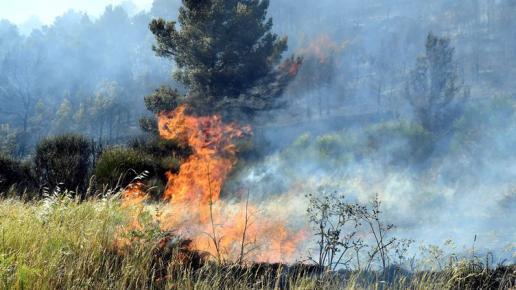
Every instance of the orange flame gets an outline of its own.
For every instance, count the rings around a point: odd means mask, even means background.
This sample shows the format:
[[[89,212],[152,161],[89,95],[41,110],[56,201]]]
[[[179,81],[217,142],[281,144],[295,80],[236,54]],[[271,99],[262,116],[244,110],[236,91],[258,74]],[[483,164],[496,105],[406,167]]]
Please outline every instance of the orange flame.
[[[220,195],[225,181],[237,161],[237,150],[236,141],[251,133],[251,127],[224,123],[219,116],[191,116],[186,113],[187,107],[181,106],[171,112],[160,113],[158,124],[161,137],[187,143],[192,149],[193,153],[181,165],[178,173],[167,172],[168,181],[163,198],[170,201],[158,210],[159,215],[155,216],[163,230],[171,230],[193,241],[192,245],[195,250],[207,252],[221,260],[232,261],[250,260],[260,262],[290,262],[297,258],[298,246],[305,238],[305,231],[294,231],[289,228],[287,219],[281,217],[277,212],[264,210],[247,202],[232,202],[220,200]],[[132,205],[140,203],[145,200],[141,185],[126,188],[123,204]],[[136,223],[130,227],[138,229],[140,224]]]
[[[310,42],[308,46],[300,51],[300,54],[308,56],[312,56],[319,60],[319,64],[325,64],[331,61],[332,56],[340,53],[347,46],[347,42],[337,43],[331,39],[329,35],[323,34]]]
[[[137,181],[130,184],[126,187],[122,193],[122,207],[130,210],[130,214],[131,220],[127,226],[118,229],[116,233],[115,248],[121,253],[129,247],[133,241],[127,234],[131,231],[140,231],[144,229],[140,222],[139,218],[144,209],[143,207],[143,203],[147,198],[147,194],[143,191],[144,185],[141,181]]]
[[[223,184],[227,176],[237,161],[236,155],[237,149],[233,142],[236,138],[240,138],[246,133],[250,133],[250,127],[240,128],[234,124],[225,125],[219,116],[199,117],[185,115],[186,106],[180,106],[175,111],[162,113],[159,117],[159,127],[160,135],[166,139],[174,139],[189,144],[193,150],[193,154],[181,165],[178,174],[167,172],[168,184],[163,197],[172,200],[173,203],[194,202],[199,202],[204,205],[219,199]]]

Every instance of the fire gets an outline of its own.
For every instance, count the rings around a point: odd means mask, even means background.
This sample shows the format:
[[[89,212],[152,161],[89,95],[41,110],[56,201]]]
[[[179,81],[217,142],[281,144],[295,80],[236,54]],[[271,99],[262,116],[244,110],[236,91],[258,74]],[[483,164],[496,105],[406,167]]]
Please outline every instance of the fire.
[[[198,202],[204,205],[219,199],[223,184],[227,176],[237,161],[236,155],[237,149],[233,142],[236,138],[241,138],[245,133],[250,134],[250,128],[246,127],[240,128],[234,124],[225,125],[219,116],[197,117],[185,115],[186,106],[180,106],[175,111],[162,113],[159,117],[159,127],[160,135],[166,139],[174,139],[188,144],[193,148],[193,153],[181,166],[178,174],[167,173],[168,182],[164,197],[172,200],[173,203]]]
[[[347,42],[338,43],[332,40],[329,35],[323,34],[316,38],[315,40],[311,41],[309,45],[305,48],[299,52],[303,55],[312,56],[319,60],[319,64],[325,64],[331,61],[331,57],[340,53],[347,46]]]
[[[236,141],[252,133],[250,126],[240,126],[234,123],[228,124],[224,123],[220,116],[196,116],[188,115],[186,106],[180,106],[174,111],[160,113],[158,123],[161,138],[177,140],[188,144],[193,152],[181,165],[178,173],[167,172],[168,181],[163,197],[167,202],[157,210],[160,214],[155,217],[163,230],[170,230],[192,241],[192,247],[197,250],[209,253],[218,260],[225,261],[288,262],[297,258],[297,247],[305,238],[305,232],[291,230],[288,225],[288,220],[276,211],[263,209],[261,205],[252,204],[248,201],[240,202],[220,200],[221,192],[227,177],[238,160]],[[127,188],[124,202],[131,205],[143,202],[141,186]],[[269,203],[274,204],[276,200]]]
[[[144,185],[141,181],[137,181],[130,184],[124,189],[122,197],[122,207],[130,210],[131,214],[131,220],[128,225],[122,228],[118,229],[116,234],[117,238],[115,240],[115,248],[122,252],[131,245],[133,241],[127,234],[128,232],[136,230],[137,231],[141,231],[143,228],[139,220],[139,218],[144,209],[143,203],[148,198],[144,190]]]

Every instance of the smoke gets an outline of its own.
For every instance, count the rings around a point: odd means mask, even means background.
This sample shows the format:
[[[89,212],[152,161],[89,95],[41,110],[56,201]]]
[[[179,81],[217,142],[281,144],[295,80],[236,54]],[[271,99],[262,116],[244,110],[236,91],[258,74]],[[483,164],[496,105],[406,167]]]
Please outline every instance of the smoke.
[[[277,32],[289,35],[290,51],[305,56],[305,66],[298,72],[301,77],[286,94],[285,99],[293,100],[286,109],[268,114],[259,120],[260,130],[272,149],[263,160],[249,164],[239,171],[227,187],[228,195],[240,188],[248,188],[257,201],[287,194],[302,198],[305,194],[337,191],[349,197],[350,201],[368,202],[377,192],[384,205],[386,220],[398,226],[396,235],[427,243],[440,244],[449,239],[465,249],[471,248],[476,234],[476,247],[495,252],[498,256],[514,259],[516,196],[516,178],[514,151],[516,147],[515,121],[516,113],[513,79],[516,72],[507,65],[514,62],[514,53],[496,44],[495,39],[507,39],[504,45],[515,46],[508,31],[516,25],[508,16],[515,8],[508,0],[489,4],[474,1],[461,3],[450,1],[392,1],[388,3],[348,1],[302,1],[291,4],[272,0],[270,10]],[[425,37],[430,31],[450,39],[455,49],[459,77],[471,91],[471,98],[464,106],[465,114],[453,124],[453,133],[444,137],[434,137],[425,133],[409,117],[414,115],[403,96],[409,73],[424,50]],[[345,43],[343,51],[332,49],[333,45],[318,41],[328,36],[334,44]],[[313,85],[302,79],[303,74],[318,78]],[[317,62],[321,50],[326,54],[327,63]],[[296,211],[306,210],[306,205],[300,204]],[[505,56],[496,60],[497,51]]]
[[[283,110],[268,113],[258,121],[257,135],[264,136],[270,147],[257,149],[266,156],[237,168],[225,190],[228,195],[248,188],[256,208],[267,208],[267,212],[288,216],[297,228],[302,224],[306,205],[305,194],[336,191],[347,195],[351,201],[367,202],[378,192],[385,209],[385,218],[398,226],[397,235],[437,245],[450,238],[460,245],[470,246],[475,235],[479,236],[477,244],[501,255],[506,245],[516,241],[516,165],[514,151],[516,147],[515,88],[516,67],[514,5],[508,0],[487,2],[477,1],[408,1],[274,0],[268,12],[273,17],[275,32],[289,36],[289,53],[301,53],[306,59],[298,80],[284,95],[291,103]],[[25,89],[35,98],[42,98],[53,113],[66,96],[75,110],[97,91],[100,82],[116,81],[122,90],[120,98],[132,107],[130,119],[137,120],[143,109],[143,96],[169,79],[169,66],[151,51],[153,39],[146,26],[154,16],[175,17],[179,1],[155,1],[155,10],[139,13],[115,7],[108,8],[99,19],[92,19],[81,13],[69,12],[29,36],[21,36],[10,23],[0,22],[0,58],[2,62],[9,55],[26,68],[38,67],[30,72],[38,81]],[[471,89],[471,100],[466,113],[456,124],[455,135],[434,141],[407,120],[400,120],[400,115],[410,114],[402,97],[409,72],[424,49],[424,40],[429,31],[450,38],[455,49],[460,76]],[[8,96],[4,104],[14,111],[22,111],[15,97]],[[9,116],[0,115],[0,122],[20,125]],[[302,75],[318,77],[312,84],[303,80]],[[11,51],[23,51],[17,57]]]
[[[513,153],[516,134],[514,124],[516,113],[513,98],[511,114],[507,116],[497,111],[499,107],[490,108],[489,101],[471,105],[470,111],[487,110],[490,121],[476,115],[473,119],[463,122],[471,122],[470,126],[462,125],[450,140],[423,140],[422,136],[409,130],[417,130],[398,121],[354,127],[341,130],[304,128],[315,133],[307,133],[300,136],[293,142],[259,161],[249,165],[239,172],[228,187],[228,193],[237,188],[248,188],[255,200],[265,200],[286,194],[296,200],[310,193],[337,192],[346,195],[350,202],[355,201],[366,204],[378,193],[383,205],[385,221],[397,225],[395,236],[413,239],[419,243],[440,244],[447,240],[451,240],[464,249],[471,248],[475,235],[477,248],[495,252],[498,257],[511,257],[512,253],[505,252],[515,240],[514,212],[516,212],[516,168]],[[306,210],[306,204],[284,202],[285,207],[292,211],[301,212]],[[269,128],[271,142],[291,128]],[[417,151],[426,146],[425,142],[445,143],[449,146],[434,145],[428,156]]]

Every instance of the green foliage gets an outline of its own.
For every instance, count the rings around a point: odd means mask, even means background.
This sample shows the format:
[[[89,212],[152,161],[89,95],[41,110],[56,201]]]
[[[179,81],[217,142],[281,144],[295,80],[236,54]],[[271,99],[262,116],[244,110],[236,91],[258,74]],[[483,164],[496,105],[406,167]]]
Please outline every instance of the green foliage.
[[[173,140],[165,140],[158,138],[134,138],[129,144],[130,147],[135,150],[142,153],[151,155],[153,158],[160,159],[170,157],[177,159],[183,159],[191,154],[191,148],[187,147],[183,144],[181,144]],[[166,170],[170,170],[173,168],[169,168]]]
[[[367,131],[368,147],[375,151],[386,151],[392,154],[394,160],[408,164],[416,164],[427,159],[433,153],[435,144],[435,137],[423,127],[417,123],[405,122],[388,122],[371,127]]]
[[[336,132],[329,134],[325,134],[318,136],[313,136],[308,133],[303,134],[293,141],[292,146],[283,152],[283,157],[286,158],[285,162],[292,162],[302,166],[316,162],[317,166],[331,168],[336,165],[340,166],[351,160],[354,156],[359,154],[361,147],[349,132]]]
[[[177,91],[165,86],[162,86],[151,95],[145,97],[144,102],[145,100],[145,105],[148,110],[155,114],[158,114],[164,111],[170,111],[176,108],[178,103],[181,100],[177,100],[181,97]]]
[[[113,187],[117,186],[124,187],[128,185],[135,177],[144,172],[148,172],[149,176],[155,176],[157,173],[157,169],[154,160],[151,156],[135,150],[121,147],[115,147],[106,150],[102,153],[97,162],[94,172],[98,182],[109,187]]]
[[[256,111],[268,109],[277,105],[277,98],[293,75],[288,69],[278,67],[282,54],[287,48],[287,38],[280,38],[272,32],[272,20],[267,18],[268,1],[242,0],[216,0],[212,1],[185,1],[179,11],[180,30],[176,29],[176,22],[168,22],[162,19],[155,19],[150,24],[150,29],[158,42],[153,48],[159,56],[173,59],[178,67],[174,77],[190,89],[184,100],[197,114],[223,113],[224,117],[233,117],[238,113],[252,116]],[[291,64],[299,64],[301,60],[291,60]]]
[[[157,115],[162,112],[174,110],[178,105],[181,102],[179,93],[176,88],[175,90],[165,86],[162,86],[152,94],[144,98],[146,108],[154,114]],[[158,135],[158,127],[157,122],[155,118],[146,117],[142,117],[139,121],[140,128],[145,132],[151,133],[154,135]]]
[[[52,188],[57,186],[71,190],[84,190],[90,167],[92,155],[92,144],[85,137],[78,135],[68,134],[44,139],[37,145],[34,159],[36,175],[39,179],[40,185]]]
[[[155,136],[159,134],[158,127],[158,123],[155,117],[146,117],[146,116],[139,119],[139,125],[141,129],[145,132],[150,133]]]
[[[307,147],[310,143],[311,137],[309,133],[305,133],[301,135],[293,142],[293,146],[298,147],[302,149]]]
[[[281,152],[282,160],[290,167],[304,168],[308,166],[316,166],[320,168],[330,168],[341,167],[345,164],[365,158],[380,158],[389,162],[393,165],[407,166],[416,165],[427,160],[435,152],[436,138],[419,124],[411,122],[393,122],[382,123],[361,128],[352,128],[348,130],[313,136],[307,133],[300,135],[291,145]]]
[[[21,162],[12,159],[4,155],[0,154],[0,195],[7,193],[7,191],[11,189],[16,190],[23,191],[26,189],[31,189],[34,185],[30,170],[30,166]]]
[[[156,187],[151,193],[157,197],[160,195],[160,190],[166,183],[165,172],[177,172],[179,169],[180,161],[190,154],[190,150],[173,141],[163,140],[156,138],[135,138],[129,144],[129,148],[119,147],[115,147],[105,150],[98,159],[94,172],[98,182],[103,186],[114,187],[116,186],[123,187],[127,186],[135,177],[145,172],[148,179],[148,185],[152,185]]]

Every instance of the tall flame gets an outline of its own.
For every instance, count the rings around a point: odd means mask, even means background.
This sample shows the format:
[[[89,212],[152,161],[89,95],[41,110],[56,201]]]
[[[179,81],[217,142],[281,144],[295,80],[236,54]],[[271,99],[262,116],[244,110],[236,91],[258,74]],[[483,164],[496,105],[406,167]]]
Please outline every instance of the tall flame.
[[[236,154],[237,149],[233,142],[236,138],[240,138],[246,133],[251,133],[250,128],[246,127],[240,128],[234,124],[225,125],[219,116],[197,117],[185,115],[186,106],[180,106],[174,111],[160,114],[158,123],[160,135],[165,139],[174,139],[187,144],[193,149],[193,153],[180,167],[179,174],[167,173],[168,183],[164,197],[172,200],[173,203],[198,202],[204,205],[219,199],[223,184],[227,176],[237,161]]]
[[[220,196],[224,183],[237,161],[237,140],[252,133],[250,127],[224,123],[219,116],[188,116],[186,106],[180,106],[174,111],[160,113],[158,123],[161,138],[183,142],[189,145],[193,152],[181,165],[178,173],[167,172],[168,181],[163,198],[168,201],[157,210],[156,219],[164,230],[171,230],[184,237],[192,240],[194,249],[207,252],[222,260],[242,261],[243,259],[264,262],[289,262],[297,258],[297,247],[304,239],[305,234],[303,230],[294,231],[289,228],[289,220],[284,215],[285,209],[279,209],[276,205],[285,202],[270,201],[268,205],[254,205],[247,202],[234,202],[221,200]],[[145,201],[141,183],[126,189],[124,205],[137,205]],[[140,225],[134,221],[132,228],[140,229]]]

